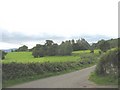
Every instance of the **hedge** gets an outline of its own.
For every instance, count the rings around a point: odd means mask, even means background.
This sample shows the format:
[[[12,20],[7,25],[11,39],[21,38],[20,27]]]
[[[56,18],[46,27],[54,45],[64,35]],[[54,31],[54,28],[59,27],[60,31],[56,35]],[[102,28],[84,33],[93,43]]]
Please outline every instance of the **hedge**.
[[[85,62],[85,64],[82,60],[82,62],[80,61],[76,61],[78,62],[56,62],[52,63],[48,62],[42,63],[26,63],[28,64],[22,63],[16,63],[14,62],[10,63],[6,63],[5,65],[5,62],[2,66],[2,70],[3,74],[2,72],[3,76],[2,74],[3,78],[2,77],[3,81],[8,80],[12,80],[18,78],[30,76],[34,75],[38,75],[43,74],[47,72],[59,72],[75,68],[79,66],[83,67],[81,66],[86,65],[91,63],[89,62]]]
[[[118,62],[119,59],[118,58],[120,57],[119,53],[120,55],[120,51],[117,47],[116,49],[110,50],[105,53],[101,56],[100,61],[97,66],[96,69],[96,73],[97,75],[108,76],[108,75],[114,77],[116,77],[117,79],[118,75],[118,69],[119,71],[118,67],[119,63],[118,65],[119,60]]]

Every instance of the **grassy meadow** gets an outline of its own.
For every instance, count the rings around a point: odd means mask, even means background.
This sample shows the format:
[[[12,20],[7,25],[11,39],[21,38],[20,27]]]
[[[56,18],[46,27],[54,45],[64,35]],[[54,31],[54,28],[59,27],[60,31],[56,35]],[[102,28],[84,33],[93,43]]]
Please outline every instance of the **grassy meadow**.
[[[118,85],[118,79],[116,79],[110,76],[99,76],[94,72],[92,73],[91,74],[89,78],[89,80],[90,80],[95,83],[101,85]]]
[[[32,52],[11,52],[7,54],[5,60],[2,61],[2,63],[9,63],[13,62],[20,63],[36,63],[37,62],[41,63],[48,62],[62,62],[77,61],[82,59],[82,57],[86,56],[84,57],[91,56],[90,50],[82,50],[80,51],[74,51],[71,56],[48,56],[39,58],[35,58],[32,56]],[[95,50],[94,53],[96,55],[100,54],[99,53],[99,50]]]
[[[15,62],[20,63],[33,63],[37,62],[41,63],[46,62],[65,62],[69,60],[69,61],[73,61],[77,59],[78,58],[80,57],[76,56],[48,56],[39,58],[35,58],[33,57],[31,52],[11,52],[13,53],[8,53],[8,56],[7,54],[6,59],[2,62],[5,63]]]

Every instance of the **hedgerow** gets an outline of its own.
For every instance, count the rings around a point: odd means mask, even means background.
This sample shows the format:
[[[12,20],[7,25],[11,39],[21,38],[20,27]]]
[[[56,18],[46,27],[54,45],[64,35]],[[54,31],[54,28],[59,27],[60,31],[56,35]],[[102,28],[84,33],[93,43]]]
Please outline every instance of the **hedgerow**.
[[[3,82],[7,80],[19,79],[20,78],[34,75],[38,75],[43,74],[49,72],[59,72],[71,69],[85,65],[89,64],[91,63],[82,63],[81,61],[77,61],[75,62],[56,62],[52,63],[48,62],[42,63],[25,63],[27,64],[23,63],[14,63],[16,62],[8,63],[3,63],[2,68],[3,76],[2,74],[3,78],[2,77],[3,81]]]

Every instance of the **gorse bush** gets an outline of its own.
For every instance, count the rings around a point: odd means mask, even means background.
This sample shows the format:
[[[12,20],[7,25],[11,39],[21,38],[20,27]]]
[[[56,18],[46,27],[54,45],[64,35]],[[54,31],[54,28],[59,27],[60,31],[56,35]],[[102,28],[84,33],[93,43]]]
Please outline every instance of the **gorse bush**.
[[[59,72],[72,69],[78,67],[89,64],[90,63],[81,63],[81,61],[78,61],[74,62],[56,62],[52,63],[48,62],[42,63],[30,63],[24,64],[26,63],[22,64],[24,63],[16,63],[14,62],[6,64],[3,64],[3,71],[2,69],[3,73],[2,72],[3,76],[2,74],[3,77],[3,81],[16,79],[17,77],[17,79],[20,78],[34,75],[38,75],[50,72]]]
[[[120,54],[120,50],[117,48],[115,49],[113,49],[108,51],[101,56],[100,61],[97,66],[96,69],[96,73],[97,75],[106,76],[108,75],[114,77],[118,77],[118,59],[119,61],[118,57],[120,57],[119,52]]]

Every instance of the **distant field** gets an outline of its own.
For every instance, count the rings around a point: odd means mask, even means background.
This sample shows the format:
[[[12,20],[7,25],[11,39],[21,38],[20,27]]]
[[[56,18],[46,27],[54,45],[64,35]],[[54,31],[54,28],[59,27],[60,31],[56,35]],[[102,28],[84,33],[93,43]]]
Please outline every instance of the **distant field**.
[[[40,63],[45,62],[49,62],[47,61],[52,62],[59,62],[74,61],[76,60],[80,57],[78,56],[48,56],[40,58],[35,58],[33,57],[31,52],[10,52],[12,53],[8,53],[6,56],[6,59],[2,62],[5,63],[16,62],[20,63],[18,62],[25,63],[40,62]]]
[[[78,51],[73,51],[73,53],[81,54],[90,53],[90,50],[82,50]],[[94,53],[97,54],[98,54],[100,50],[94,50]]]
[[[90,50],[86,50],[82,51],[74,51],[72,55],[73,56],[48,56],[40,58],[35,58],[32,56],[32,52],[11,52],[6,55],[6,59],[1,62],[5,63],[15,62],[22,63],[27,63],[40,62],[40,63],[47,62],[62,62],[73,61],[80,60],[80,56],[84,56],[86,54],[90,54]],[[99,50],[95,50],[95,54],[97,54]]]

